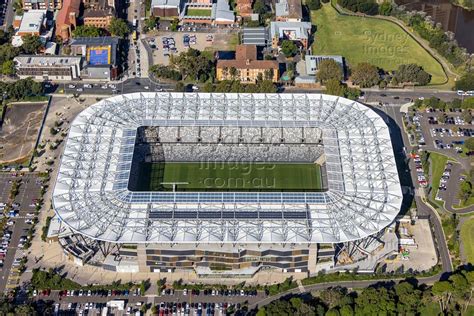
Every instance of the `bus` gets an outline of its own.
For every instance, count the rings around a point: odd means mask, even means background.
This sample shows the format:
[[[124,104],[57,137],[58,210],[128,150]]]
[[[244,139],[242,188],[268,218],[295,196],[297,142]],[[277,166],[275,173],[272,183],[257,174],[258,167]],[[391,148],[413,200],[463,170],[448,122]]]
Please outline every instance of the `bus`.
[[[137,31],[135,31],[132,33],[132,37],[133,41],[136,41],[137,39]]]

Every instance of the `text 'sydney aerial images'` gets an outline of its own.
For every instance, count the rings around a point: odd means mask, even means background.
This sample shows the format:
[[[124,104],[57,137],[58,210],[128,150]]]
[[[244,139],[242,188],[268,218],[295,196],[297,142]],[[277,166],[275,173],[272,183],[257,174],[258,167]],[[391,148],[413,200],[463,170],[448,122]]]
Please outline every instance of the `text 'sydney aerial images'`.
[[[88,315],[231,316],[474,315],[474,2],[465,0],[0,0],[0,315]]]

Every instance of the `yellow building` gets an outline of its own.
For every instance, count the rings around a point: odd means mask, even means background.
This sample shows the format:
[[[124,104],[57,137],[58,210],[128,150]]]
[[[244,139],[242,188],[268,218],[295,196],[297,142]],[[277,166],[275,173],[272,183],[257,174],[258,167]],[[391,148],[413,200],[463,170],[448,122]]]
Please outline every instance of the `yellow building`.
[[[243,83],[255,83],[258,79],[269,80],[276,83],[279,79],[279,63],[275,60],[257,60],[257,49],[255,45],[239,45],[236,49],[236,58],[232,60],[218,60],[216,70],[217,80],[239,80]]]

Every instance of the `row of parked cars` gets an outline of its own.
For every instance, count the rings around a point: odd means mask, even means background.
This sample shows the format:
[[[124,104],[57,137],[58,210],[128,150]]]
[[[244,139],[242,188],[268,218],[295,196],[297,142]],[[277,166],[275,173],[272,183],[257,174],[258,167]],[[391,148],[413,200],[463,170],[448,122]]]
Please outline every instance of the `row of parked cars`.
[[[225,315],[227,310],[231,308],[234,310],[238,310],[242,307],[240,303],[235,304],[229,303],[216,303],[194,302],[189,303],[187,302],[168,302],[158,304],[157,311],[159,316],[174,315],[189,315],[191,314],[200,316],[204,315],[208,316],[213,315],[217,312],[220,314]]]
[[[422,186],[422,187],[426,187],[428,184],[424,171],[420,156],[417,154],[415,153],[410,156],[412,157],[414,161],[417,174],[417,178],[418,184]]]
[[[446,165],[441,178],[440,181],[439,190],[443,191],[447,189],[447,182],[448,182],[451,175],[451,171],[452,163],[450,162],[449,161]]]
[[[223,290],[223,289],[219,290],[215,289],[203,289],[205,290],[193,289],[189,290],[185,288],[182,292],[183,296],[192,295],[199,295],[201,294],[205,296],[257,296],[257,290],[249,290],[227,289]],[[175,291],[169,288],[162,290],[161,295],[165,296],[166,295],[174,295]]]
[[[59,292],[59,296],[71,297],[76,296],[80,297],[85,296],[91,297],[92,296],[110,297],[111,296],[139,296],[141,293],[139,288],[135,289],[129,290],[82,290],[84,289],[76,290],[63,290]]]

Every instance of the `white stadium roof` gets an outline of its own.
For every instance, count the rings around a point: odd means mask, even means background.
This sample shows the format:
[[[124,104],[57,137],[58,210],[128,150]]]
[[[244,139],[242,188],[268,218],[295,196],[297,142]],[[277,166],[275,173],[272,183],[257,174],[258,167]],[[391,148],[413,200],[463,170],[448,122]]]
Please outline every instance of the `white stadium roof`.
[[[72,123],[64,151],[53,195],[54,209],[60,219],[73,230],[94,239],[122,243],[281,243],[334,243],[360,239],[376,233],[391,223],[399,212],[402,201],[402,194],[388,128],[382,118],[366,106],[347,99],[318,94],[150,93],[134,93],[113,97],[96,103],[79,114]],[[137,129],[141,126],[247,126],[270,127],[318,127],[322,129],[328,182],[328,190],[324,192],[135,192],[127,190]]]

